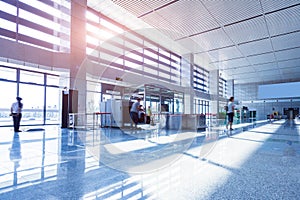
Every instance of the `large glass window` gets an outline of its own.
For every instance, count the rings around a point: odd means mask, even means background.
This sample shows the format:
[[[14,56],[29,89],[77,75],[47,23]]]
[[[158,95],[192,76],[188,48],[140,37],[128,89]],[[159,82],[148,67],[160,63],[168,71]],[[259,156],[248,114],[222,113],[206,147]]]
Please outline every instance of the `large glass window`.
[[[194,113],[197,114],[208,114],[209,112],[209,101],[201,99],[195,98],[194,101]]]
[[[227,81],[225,79],[221,78],[219,78],[219,96],[224,97],[226,98],[227,96]]]
[[[8,30],[0,36],[5,38],[41,48],[53,51],[64,52],[70,52],[70,4],[70,0],[52,1],[24,0],[20,0],[18,1],[0,1],[0,10],[3,11],[0,20],[1,28]]]
[[[2,79],[16,81],[16,69],[13,69],[4,67],[0,67],[0,79]],[[2,92],[1,94],[3,94]]]
[[[44,124],[44,86],[40,86],[27,84],[20,84],[19,88],[20,92],[20,97],[22,97],[24,106],[23,107],[23,117],[22,115],[21,125],[42,124]]]
[[[21,70],[20,73],[20,81],[23,82],[42,84],[44,84],[44,74],[40,73],[37,73],[26,71]]]
[[[100,60],[100,64],[104,65],[112,61],[116,62],[121,65],[112,65],[108,67],[122,70],[124,69],[129,71],[133,68],[132,72],[144,76],[165,81],[174,83],[179,85],[181,77],[180,75],[181,71],[181,57],[178,55],[165,49],[158,44],[144,37],[138,33],[133,31],[124,32],[125,28],[115,21],[95,11],[91,8],[88,8],[86,16],[87,18],[87,44],[86,51],[88,54],[90,59],[96,61]],[[112,36],[111,45],[104,43],[101,46],[100,56],[94,53],[92,49],[97,47],[101,40],[109,39]],[[115,61],[117,56],[119,59]]]
[[[47,75],[47,85],[58,86],[59,84],[59,76]]]
[[[60,120],[60,111],[59,113],[60,105],[60,97],[61,99],[60,91],[58,87],[47,87],[46,90],[46,124],[59,124]]]
[[[0,100],[0,126],[2,126],[13,125],[12,118],[8,115],[10,114],[10,110],[12,103],[16,101],[17,87],[17,83],[7,82],[0,81],[0,94],[2,94]]]
[[[205,93],[209,93],[209,89],[208,91],[209,85],[209,72],[203,68],[197,65],[194,65],[193,78],[193,83],[194,89]]]
[[[0,1],[0,11],[2,11],[10,14],[16,16],[17,14],[17,8],[14,6],[9,4],[2,1]]]
[[[9,116],[11,104],[16,101],[16,96],[22,97],[24,106],[23,109],[23,116],[21,121],[21,125],[59,124],[60,120],[60,100],[61,96],[59,87],[60,83],[63,79],[60,79],[59,75],[51,74],[45,74],[45,72],[39,72],[31,71],[23,69],[13,68],[13,66],[0,66],[0,94],[6,94],[1,96],[0,101],[0,126],[11,126],[13,125],[11,117]],[[62,81],[61,84],[66,85]],[[44,80],[46,76],[46,83]]]

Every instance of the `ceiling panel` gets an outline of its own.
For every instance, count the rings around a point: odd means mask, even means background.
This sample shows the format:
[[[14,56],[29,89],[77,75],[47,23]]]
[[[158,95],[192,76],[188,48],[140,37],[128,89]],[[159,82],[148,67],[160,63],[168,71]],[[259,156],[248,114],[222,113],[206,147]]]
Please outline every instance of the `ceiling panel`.
[[[241,43],[255,40],[265,38],[269,36],[265,21],[263,17],[258,17],[253,19],[245,21],[239,23],[224,27],[225,32],[226,32],[231,39],[237,44]]]
[[[300,58],[300,48],[294,48],[296,49],[292,49],[281,51],[275,52],[276,57],[278,61],[293,59]]]
[[[262,82],[267,82],[274,81],[283,80],[283,76],[281,75],[274,75],[270,76],[266,75],[267,76],[262,76],[261,78]],[[285,76],[284,80],[286,78]]]
[[[247,66],[243,67],[238,67],[234,69],[230,69],[226,70],[223,71],[230,72],[231,75],[234,75],[248,73],[256,73],[255,69],[251,66]]]
[[[180,30],[177,26],[177,25],[171,23],[163,18],[158,14],[154,12],[143,17],[143,19],[146,23],[150,24],[154,27],[162,32],[174,40],[178,38],[182,38],[183,36],[183,34],[178,31]]]
[[[207,1],[203,1],[203,3],[216,20],[218,21],[220,25],[224,25],[232,23],[246,19],[262,14],[262,12],[259,0],[249,0],[237,1],[229,0],[215,1],[211,0]]]
[[[300,67],[296,67],[294,68],[282,68],[281,70],[283,74],[296,73],[300,73]]]
[[[203,49],[203,50],[208,51],[214,49],[222,48],[223,47],[230,46],[234,45],[234,44],[227,35],[224,31],[223,29],[220,28],[210,31],[191,37],[191,39],[192,39],[200,45]]]
[[[112,2],[122,7],[131,13],[136,16],[139,16],[143,14],[153,10],[151,7],[144,3],[147,2],[142,0],[136,1],[124,1],[112,0]]]
[[[271,36],[287,33],[294,31],[300,30],[300,19],[299,21],[300,15],[300,6],[295,6],[297,7],[294,7],[276,12],[266,15],[265,16],[269,30]]]
[[[259,75],[263,77],[268,76],[281,75],[281,74],[280,70],[276,69],[272,69],[274,70],[269,70],[257,72]]]
[[[293,72],[294,73],[287,73],[283,74],[283,77],[286,79],[292,79],[296,81],[296,80],[299,81],[300,81],[300,74],[298,71],[297,73]]]
[[[260,40],[252,42],[242,44],[238,45],[238,47],[243,54],[243,55],[247,56],[251,55],[264,53],[273,51],[271,43],[269,39],[262,39],[264,40]]]
[[[202,53],[207,53],[206,52],[206,51],[207,50],[203,49],[203,45],[200,45],[196,42],[190,38],[184,38],[186,39],[179,40],[178,43],[188,49],[192,51],[192,52],[197,54],[198,55]],[[201,53],[199,53],[200,51]]]
[[[235,78],[235,84],[244,84],[256,82],[261,82],[261,78],[256,76],[256,77],[247,78],[236,80]]]
[[[231,60],[226,61],[218,62],[213,63],[214,65],[219,67],[219,69],[223,69],[234,68],[245,66],[249,66],[250,64],[246,58],[240,58]]]
[[[281,68],[297,67],[299,67],[300,65],[300,59],[294,59],[292,60],[282,61],[278,62],[278,67]]]
[[[265,63],[274,62],[276,61],[275,57],[273,53],[266,53],[268,54],[264,54],[253,56],[249,56],[248,59],[250,63],[254,65],[257,64],[261,64]]]
[[[244,73],[236,74],[236,75],[234,74],[232,75],[235,80],[244,79],[253,78],[257,77],[255,78],[259,78],[259,74],[255,72],[251,72],[253,73]]]
[[[264,64],[253,65],[253,67],[254,67],[256,71],[262,71],[273,70],[277,69],[276,62],[272,63],[268,63]]]
[[[224,48],[216,50],[210,51],[207,53],[214,59],[212,59],[216,61],[216,60],[220,61],[233,59],[235,58],[239,58],[243,56],[236,46],[231,46],[233,47]]]
[[[246,83],[248,82],[273,81],[287,79],[296,79],[295,74],[299,75],[298,68],[300,65],[300,0],[242,0],[238,1],[230,0],[200,0],[202,1],[182,0],[177,1],[169,0],[151,1],[147,0],[122,1],[112,0],[115,4],[119,5],[137,16],[144,15],[140,19],[164,33],[183,46],[191,52],[204,59],[209,59],[207,68],[212,65],[235,79],[237,83],[242,82]],[[101,3],[102,8],[106,6]]]
[[[175,1],[173,0],[162,0],[156,1],[142,0],[138,0],[143,2],[144,2],[144,3],[153,9],[153,10],[168,4],[171,2]],[[132,1],[135,2],[137,1]]]
[[[280,0],[282,1],[278,0],[261,0],[262,7],[265,13],[281,9],[294,5],[300,3],[300,1],[298,0]]]
[[[295,32],[293,33],[279,36],[271,38],[273,46],[275,51],[277,50],[284,49],[299,47],[300,47],[300,32]]]
[[[200,1],[179,1],[156,11],[160,15],[172,23],[177,25],[183,35],[188,36],[219,27],[216,21],[212,18],[210,14],[205,8]]]

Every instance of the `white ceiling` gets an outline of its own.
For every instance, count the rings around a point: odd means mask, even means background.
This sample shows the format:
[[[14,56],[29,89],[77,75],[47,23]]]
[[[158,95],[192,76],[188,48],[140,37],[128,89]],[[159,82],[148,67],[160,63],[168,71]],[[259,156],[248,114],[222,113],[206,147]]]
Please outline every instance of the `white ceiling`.
[[[210,63],[218,68],[225,73],[237,83],[262,82],[275,81],[273,82],[290,81],[300,81],[300,0],[188,0],[161,0],[157,1],[143,0],[134,0],[126,1],[112,0],[112,2],[123,8],[133,15],[155,28],[163,30],[165,29],[170,30],[170,37],[197,55],[202,55],[207,54],[210,59]],[[191,45],[191,40],[197,44],[198,45]]]

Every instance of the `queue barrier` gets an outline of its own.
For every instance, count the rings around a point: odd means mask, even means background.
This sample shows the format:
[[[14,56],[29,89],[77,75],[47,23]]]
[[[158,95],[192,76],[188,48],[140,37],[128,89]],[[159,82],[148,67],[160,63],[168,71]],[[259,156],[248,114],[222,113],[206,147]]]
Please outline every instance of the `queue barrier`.
[[[110,120],[113,117],[112,116],[111,113],[107,112],[96,112],[92,113],[69,113],[68,128],[74,129],[78,129],[93,130],[97,129],[101,127],[104,127],[103,120],[102,120],[105,116],[109,115]],[[111,120],[110,121],[110,128],[111,126]],[[104,125],[107,126],[107,124]]]

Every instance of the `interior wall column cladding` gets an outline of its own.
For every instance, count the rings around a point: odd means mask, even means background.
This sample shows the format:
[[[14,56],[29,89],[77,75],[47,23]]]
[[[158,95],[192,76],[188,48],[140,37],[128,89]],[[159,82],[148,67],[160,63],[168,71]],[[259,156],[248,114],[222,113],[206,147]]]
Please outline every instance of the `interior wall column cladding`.
[[[213,113],[218,113],[219,107],[219,70],[213,70],[211,71],[210,72],[210,85],[209,83],[210,89],[209,89],[211,96],[211,108],[210,112]]]
[[[72,0],[71,3],[71,45],[70,64],[71,62],[70,71],[70,88],[73,89],[78,90],[78,113],[85,113],[86,99],[86,77],[85,68],[81,66],[85,58],[86,54],[86,28],[85,30],[86,23],[86,19],[85,15],[87,7],[87,0]]]

